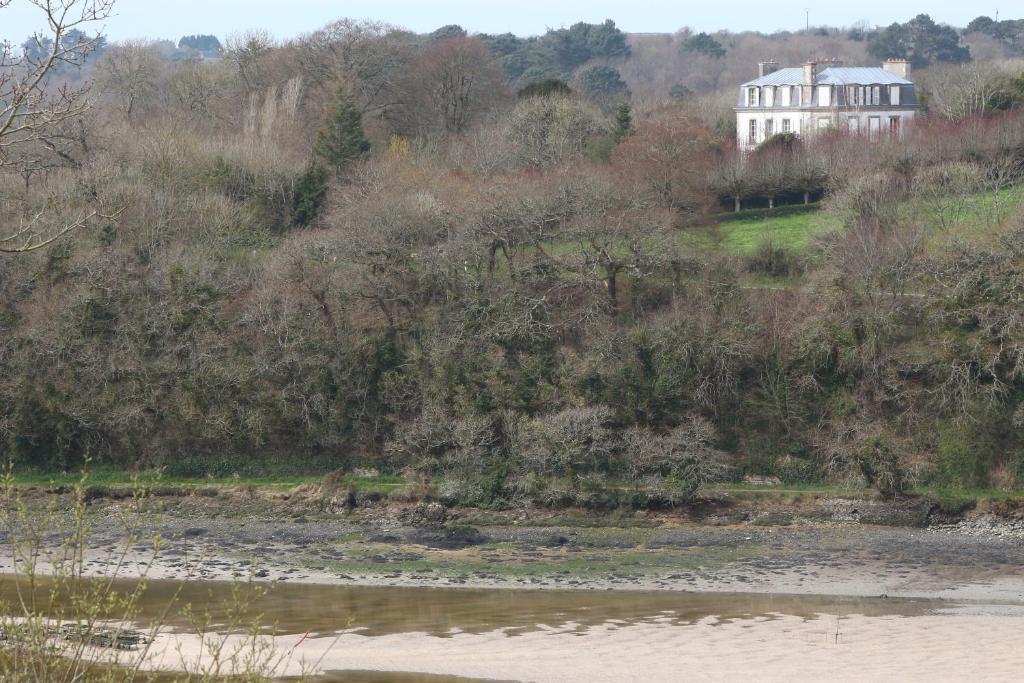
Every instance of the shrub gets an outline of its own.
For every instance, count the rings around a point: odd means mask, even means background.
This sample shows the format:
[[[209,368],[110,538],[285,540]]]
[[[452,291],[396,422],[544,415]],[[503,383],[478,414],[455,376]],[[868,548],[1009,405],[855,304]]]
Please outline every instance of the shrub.
[[[906,492],[910,487],[909,479],[896,454],[882,437],[873,437],[865,444],[856,455],[857,462],[862,474],[869,485],[877,489],[882,496],[888,498],[896,498]]]
[[[947,425],[939,430],[939,475],[943,483],[950,486],[968,488],[983,488],[989,484],[988,468],[984,451],[971,437],[970,431],[953,425]]]
[[[575,478],[578,474],[614,472],[617,449],[616,434],[612,424],[613,418],[612,412],[606,406],[571,408],[524,422],[518,435],[519,443],[515,444],[516,452],[528,468],[551,476]]]
[[[775,470],[775,474],[783,484],[790,485],[797,485],[815,483],[821,481],[821,472],[817,465],[809,461],[797,458],[789,457],[781,460],[778,464]]]
[[[797,275],[801,273],[803,269],[799,259],[792,251],[782,245],[776,245],[770,237],[759,242],[753,254],[746,257],[746,271],[774,277],[783,277]]]

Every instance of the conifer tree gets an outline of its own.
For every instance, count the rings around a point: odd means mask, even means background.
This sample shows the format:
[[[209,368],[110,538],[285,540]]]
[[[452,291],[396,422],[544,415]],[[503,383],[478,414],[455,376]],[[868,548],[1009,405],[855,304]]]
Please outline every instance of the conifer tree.
[[[331,112],[319,132],[315,147],[315,152],[318,158],[335,171],[343,171],[350,163],[366,154],[371,146],[364,133],[361,113],[344,88],[339,93]]]
[[[633,132],[633,122],[631,105],[627,102],[621,102],[617,110],[615,121],[615,128],[613,133],[616,144],[621,142]]]

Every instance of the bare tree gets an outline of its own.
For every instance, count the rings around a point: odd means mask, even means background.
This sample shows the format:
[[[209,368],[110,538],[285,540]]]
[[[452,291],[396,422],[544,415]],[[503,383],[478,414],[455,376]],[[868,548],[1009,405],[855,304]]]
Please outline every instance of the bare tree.
[[[988,216],[990,224],[999,224],[1002,220],[1007,201],[1006,191],[1019,181],[1022,173],[1024,173],[1024,165],[1016,155],[1004,154],[986,163],[981,181],[983,187],[992,196],[991,209]]]
[[[330,24],[322,29],[299,40],[296,44],[300,72],[309,85],[312,101],[329,101],[332,94],[337,91],[340,80],[351,89],[363,114],[384,115],[401,103],[397,81],[407,68],[410,55],[411,35],[395,27],[382,23],[345,19]]]
[[[224,119],[223,113],[228,107],[228,95],[231,77],[228,66],[217,62],[201,62],[195,61],[178,65],[171,73],[169,79],[169,90],[175,104],[182,113],[197,119]]]
[[[131,118],[137,107],[145,104],[148,99],[154,95],[157,89],[157,80],[161,67],[162,61],[150,42],[135,40],[118,44],[108,50],[99,66],[101,85],[105,91],[117,97],[119,108],[126,118]]]
[[[264,89],[266,84],[263,82],[261,64],[265,56],[270,53],[274,46],[274,41],[270,34],[264,31],[251,31],[243,33],[230,35],[226,40],[225,54],[230,63],[234,65],[240,77],[249,91]]]
[[[935,100],[934,107],[947,119],[954,122],[961,121],[977,114],[984,114],[990,111],[993,100],[1005,90],[1007,71],[999,65],[990,62],[958,65],[938,69],[927,75],[923,85]]]
[[[506,96],[503,76],[494,56],[482,42],[473,38],[452,38],[439,41],[426,49],[420,59],[409,72],[405,88],[407,95],[407,105],[405,109],[405,131],[417,134],[441,133],[457,135],[463,133],[483,114],[489,111]]]
[[[513,148],[513,160],[519,166],[545,166],[577,161],[583,158],[592,135],[599,131],[598,114],[593,107],[577,98],[564,96],[526,98],[518,103],[508,115],[507,141]]]
[[[732,197],[734,204],[734,210],[737,214],[741,211],[743,200],[756,193],[753,175],[745,163],[743,156],[735,147],[727,147],[715,165],[709,177],[709,182],[712,190],[722,196]]]
[[[595,175],[579,179],[574,187],[576,207],[574,214],[566,219],[556,234],[573,247],[560,253],[545,248],[541,239],[536,240],[536,248],[549,259],[574,274],[583,282],[600,283],[606,292],[608,309],[613,315],[618,313],[620,301],[619,291],[623,276],[632,276],[634,280],[640,280],[650,275],[660,266],[671,260],[674,248],[671,232],[671,212],[653,206],[627,189],[616,188],[613,177]]]
[[[986,171],[978,165],[967,162],[946,162],[926,168],[914,178],[913,189],[916,196],[920,197],[925,208],[936,226],[943,231],[948,230],[961,223],[969,213],[974,195],[982,189]]]
[[[110,16],[115,0],[27,0],[44,14],[47,24],[47,33],[33,36],[34,49],[17,52],[9,42],[0,43],[0,171],[8,170],[26,156],[18,152],[26,146],[53,144],[66,124],[80,118],[90,107],[87,85],[78,87],[53,81],[56,73],[64,65],[79,66],[97,44],[97,39],[65,41],[70,32]],[[45,224],[42,212],[20,217],[17,225],[0,234],[0,253],[27,252],[45,247],[98,215],[99,209],[91,209],[57,225]],[[0,10],[7,8],[12,0],[0,0]]]
[[[635,133],[626,138],[615,150],[613,156],[614,165],[622,171],[625,180],[637,185],[637,192],[659,206],[693,214],[702,214],[709,210],[712,203],[706,181],[711,165],[711,136],[707,130],[676,107],[670,107],[654,113],[649,119],[640,122]]]

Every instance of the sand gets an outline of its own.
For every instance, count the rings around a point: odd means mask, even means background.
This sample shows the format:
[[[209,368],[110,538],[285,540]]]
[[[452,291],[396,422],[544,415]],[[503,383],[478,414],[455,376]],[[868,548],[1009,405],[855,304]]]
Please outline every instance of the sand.
[[[295,675],[310,670],[385,670],[543,683],[662,682],[713,680],[804,681],[873,681],[1020,680],[1024,651],[1020,648],[1024,611],[1015,607],[988,613],[937,614],[915,617],[877,617],[824,615],[814,620],[785,616],[744,619],[720,623],[712,617],[693,624],[647,623],[628,625],[609,623],[577,633],[572,624],[552,625],[538,631],[510,637],[500,630],[482,634],[455,633],[447,638],[413,633],[371,637],[348,633],[335,638],[309,638],[293,649],[296,637],[274,639],[274,647],[283,655],[291,654],[279,674]],[[155,646],[153,663],[161,668],[179,668],[179,651],[193,669],[200,649],[196,636],[161,636]]]

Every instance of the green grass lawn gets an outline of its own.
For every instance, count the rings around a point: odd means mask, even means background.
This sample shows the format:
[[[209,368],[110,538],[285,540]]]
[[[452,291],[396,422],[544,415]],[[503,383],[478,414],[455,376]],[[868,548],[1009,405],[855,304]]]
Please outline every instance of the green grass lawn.
[[[726,251],[739,254],[751,254],[763,243],[769,241],[774,245],[797,251],[807,250],[813,237],[838,228],[838,224],[834,216],[820,210],[819,204],[790,206],[773,209],[759,209],[721,216],[718,225],[717,246]]]
[[[736,214],[723,214],[718,217],[716,228],[702,233],[691,233],[682,239],[692,246],[701,246],[742,255],[753,253],[759,245],[769,240],[775,245],[798,251],[806,250],[815,236],[825,234],[840,227],[837,216],[822,210],[820,204],[812,204],[743,211]],[[937,224],[939,213],[954,223],[946,230],[936,230],[931,243],[943,241],[949,238],[980,240],[1011,212],[1024,205],[1024,185],[994,193],[984,192],[957,199],[935,202],[918,201],[910,209],[912,213],[923,216],[932,224]]]

